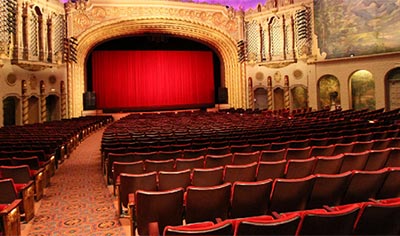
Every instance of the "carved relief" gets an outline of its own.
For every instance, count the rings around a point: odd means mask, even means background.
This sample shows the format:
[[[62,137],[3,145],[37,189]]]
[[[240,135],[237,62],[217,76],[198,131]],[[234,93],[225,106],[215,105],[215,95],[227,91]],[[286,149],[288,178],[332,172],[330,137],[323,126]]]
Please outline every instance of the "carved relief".
[[[223,11],[219,12],[210,12],[198,10],[177,8],[168,8],[164,6],[160,7],[108,7],[94,6],[90,9],[86,8],[86,11],[71,11],[71,16],[73,28],[71,34],[74,35],[78,35],[89,28],[107,21],[120,19],[123,20],[127,20],[135,18],[144,18],[142,17],[160,18],[165,17],[169,19],[180,19],[184,18],[191,22],[199,21],[222,29],[227,32],[232,36],[237,39],[239,34],[238,20],[234,11],[228,9],[227,16]]]

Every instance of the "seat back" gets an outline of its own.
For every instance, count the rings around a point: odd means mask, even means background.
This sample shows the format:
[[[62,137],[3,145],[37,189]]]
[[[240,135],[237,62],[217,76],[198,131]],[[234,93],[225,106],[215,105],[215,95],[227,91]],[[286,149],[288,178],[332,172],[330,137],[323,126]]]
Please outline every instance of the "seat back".
[[[175,170],[175,161],[174,159],[162,160],[154,160],[146,159],[144,162],[145,172],[162,171],[171,171]]]
[[[358,218],[354,231],[355,235],[398,235],[400,231],[400,198],[384,200],[377,202],[366,202],[362,207],[361,213]]]
[[[317,146],[311,146],[309,155],[310,157],[323,156],[332,156],[335,147],[332,143],[331,145]]]
[[[358,141],[354,142],[354,144],[352,152],[356,153],[361,152],[368,151],[372,149],[373,145],[373,141]]]
[[[181,158],[182,157],[182,153],[184,153],[180,150],[177,150],[173,151],[160,151],[159,150],[157,159],[160,160],[165,160]]]
[[[364,170],[364,168],[367,162],[369,153],[368,151],[363,151],[365,152],[353,153],[344,153],[344,155],[342,165],[339,171],[339,173],[342,173],[347,171],[358,170]]]
[[[231,183],[224,183],[224,184],[215,186],[207,187],[203,187],[189,186],[187,190],[185,210],[186,216],[185,218],[187,223],[191,223],[205,221],[214,221],[217,217],[223,220],[227,219],[230,203]]]
[[[196,168],[202,168],[204,167],[205,157],[203,156],[198,156],[200,157],[188,158],[177,158],[175,161],[175,169],[178,171],[188,169],[194,170],[192,169]]]
[[[158,174],[158,190],[162,191],[165,190],[169,190],[177,188],[182,188],[185,190],[190,184],[191,186],[191,172],[190,168],[185,170],[179,171],[160,171]]]
[[[360,209],[358,205],[354,204],[347,207],[343,209],[318,213],[305,213],[302,218],[301,225],[298,235],[352,235],[353,230],[353,226],[356,220]]]
[[[381,199],[392,198],[400,197],[400,167],[397,167],[393,168],[389,168],[388,171],[387,175],[379,190],[379,191],[376,196],[377,199]]]
[[[281,161],[276,161],[268,162],[260,161],[258,165],[257,174],[256,178],[258,181],[268,179],[283,178],[286,165],[286,160],[279,160]]]
[[[334,151],[333,151],[332,155],[336,155],[346,153],[351,153],[353,149],[354,143],[338,143],[333,145],[335,145]]]
[[[224,167],[220,166],[219,167],[211,168],[195,168],[193,169],[192,180],[192,185],[195,186],[212,186],[219,185],[223,183],[223,179]]]
[[[18,198],[17,192],[15,188],[13,179],[7,178],[5,179],[0,179],[0,204],[9,204],[11,203]]]
[[[13,179],[14,183],[26,183],[32,180],[31,173],[30,169],[28,165],[20,165],[16,166],[0,166],[0,171],[2,178],[9,178]]]
[[[137,228],[139,235],[149,235],[148,224],[152,222],[158,222],[159,232],[163,232],[165,226],[170,225],[174,226],[182,224],[183,218],[183,198],[184,192],[183,188],[178,188],[165,191],[150,191],[138,190],[135,195],[136,207],[135,214],[136,212],[136,222]]]
[[[225,146],[215,147],[210,146],[209,148],[208,146],[207,153],[209,155],[220,155],[231,154],[230,149],[230,147],[229,146]]]
[[[375,150],[370,150],[369,153],[367,162],[365,165],[364,170],[368,170],[366,171],[373,170],[378,170],[384,167],[390,153],[391,149],[389,148],[385,149]]]
[[[346,204],[366,201],[370,198],[375,198],[376,193],[378,192],[384,181],[388,172],[387,168],[375,171],[355,171],[354,170],[347,189],[342,200],[341,204]]]
[[[208,154],[205,158],[205,167],[208,168],[212,168],[220,166],[224,166],[232,163],[233,155],[234,154],[229,153],[228,154],[214,155]]]
[[[14,163],[14,165],[27,165],[29,166],[31,170],[39,170],[41,167],[39,162],[39,158],[36,156],[32,156],[30,157],[14,157],[12,158]]]
[[[338,174],[342,165],[344,155],[342,154],[337,154],[339,155],[331,156],[320,156],[316,157],[316,162],[313,170],[313,174]]]
[[[207,148],[203,147],[204,148],[194,149],[185,149],[183,150],[183,154],[182,158],[194,158],[207,155]]]
[[[244,182],[238,181],[233,183],[232,190],[231,203],[230,218],[238,218],[252,216],[262,215],[267,214],[269,206],[269,197],[271,192],[272,186],[272,179],[265,180],[253,182]]]
[[[352,175],[352,171],[350,171],[339,174],[319,174],[315,175],[315,181],[313,185],[306,209],[310,209],[321,208],[325,205],[331,206],[335,206],[340,204],[345,191]]]
[[[283,160],[285,159],[286,149],[280,149],[278,150],[265,150],[261,151],[260,156],[260,161],[270,162],[273,161],[278,161]]]
[[[391,148],[391,150],[386,163],[385,164],[386,167],[400,167],[400,147],[394,147],[396,148]]]
[[[128,162],[124,162],[114,161],[113,164],[113,183],[115,184],[117,180],[117,178],[121,173],[136,174],[140,174],[144,173],[144,165],[143,161]]]
[[[316,160],[315,156],[310,158],[304,159],[293,159],[287,160],[287,163],[285,169],[285,177],[288,178],[302,178],[312,174],[312,173]]]
[[[261,153],[257,151],[255,152],[251,152],[245,153],[237,152],[233,154],[233,157],[232,164],[236,164],[240,165],[245,164],[249,164],[255,162],[257,163],[259,160],[260,154]]]
[[[224,169],[224,174],[223,181],[232,183],[236,181],[244,181],[248,182],[255,181],[257,168],[257,162],[253,162],[253,163],[241,165],[226,165]]]
[[[230,147],[230,152],[234,154],[237,153],[248,153],[252,152],[251,146],[250,144],[234,145],[231,144]]]
[[[133,174],[121,173],[120,176],[119,198],[121,203],[124,207],[128,205],[128,195],[132,193],[134,193],[138,190],[156,191],[157,189],[157,172],[153,171],[155,172],[151,172],[142,174]]]
[[[286,212],[304,210],[306,207],[307,201],[311,192],[315,177],[311,175],[304,178],[294,179],[288,179],[278,178],[274,180],[271,196],[271,202],[270,211],[282,212]]]

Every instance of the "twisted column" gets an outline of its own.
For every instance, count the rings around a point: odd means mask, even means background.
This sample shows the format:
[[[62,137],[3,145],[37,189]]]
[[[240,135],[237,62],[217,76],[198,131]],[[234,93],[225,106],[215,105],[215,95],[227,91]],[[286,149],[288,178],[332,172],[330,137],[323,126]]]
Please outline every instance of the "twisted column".
[[[29,124],[29,102],[28,97],[24,95],[23,97],[22,95],[22,112],[23,110],[22,115],[23,117],[22,118],[24,126],[25,124]]]
[[[273,102],[272,84],[272,80],[271,76],[268,76],[268,80],[267,93],[267,109],[269,110],[273,110],[273,105],[272,100]]]
[[[46,99],[45,95],[41,95],[40,101],[41,107],[41,122],[45,122],[47,117]]]
[[[289,84],[289,78],[286,74],[284,78],[285,79],[284,94],[284,107],[286,108],[290,108],[290,101]]]

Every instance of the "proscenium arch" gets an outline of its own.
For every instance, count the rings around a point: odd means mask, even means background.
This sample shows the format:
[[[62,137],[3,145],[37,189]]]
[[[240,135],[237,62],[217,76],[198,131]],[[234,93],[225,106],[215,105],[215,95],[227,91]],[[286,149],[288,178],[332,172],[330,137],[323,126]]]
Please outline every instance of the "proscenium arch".
[[[202,43],[214,49],[221,61],[221,85],[228,88],[229,105],[232,107],[241,108],[246,107],[246,100],[245,95],[246,81],[244,78],[244,65],[238,62],[236,42],[233,38],[220,30],[198,22],[191,22],[184,20],[160,18],[142,18],[122,21],[108,21],[88,29],[81,34],[74,36],[78,39],[77,53],[77,63],[72,63],[68,65],[68,91],[69,97],[68,101],[69,107],[69,116],[74,117],[82,115],[83,108],[82,95],[85,90],[85,66],[87,57],[93,48],[103,42],[115,38],[129,36],[141,35],[145,33],[156,33],[167,34],[188,39]]]

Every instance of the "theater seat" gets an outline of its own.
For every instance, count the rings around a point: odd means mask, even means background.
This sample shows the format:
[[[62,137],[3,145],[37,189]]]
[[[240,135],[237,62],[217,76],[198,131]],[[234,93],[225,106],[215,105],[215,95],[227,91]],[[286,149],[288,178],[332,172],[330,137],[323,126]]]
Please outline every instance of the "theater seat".
[[[356,221],[360,208],[358,204],[354,204],[338,209],[332,209],[329,211],[316,213],[308,212],[307,211],[302,215],[302,219],[300,225],[297,235],[351,235],[353,231],[353,226]]]
[[[185,217],[186,223],[192,223],[206,221],[213,221],[218,218],[223,220],[227,219],[230,203],[231,183],[226,183],[224,184],[215,186],[207,187],[203,187],[189,186],[187,189],[185,208]]]
[[[132,221],[131,228],[133,234],[137,229],[139,235],[149,235],[148,224],[152,222],[158,222],[159,232],[163,232],[165,226],[169,225],[172,226],[181,225],[183,221],[183,214],[184,206],[183,208],[184,191],[183,187],[164,191],[149,191],[139,190],[135,193],[136,207],[136,212],[135,222]]]
[[[388,199],[375,202],[365,202],[362,206],[360,214],[355,225],[354,235],[399,235],[400,231],[400,198],[394,198],[392,199]]]
[[[18,199],[6,204],[1,204],[0,202],[0,221],[1,219],[0,235],[21,235],[21,226],[20,219],[19,204],[20,206],[22,200]]]

